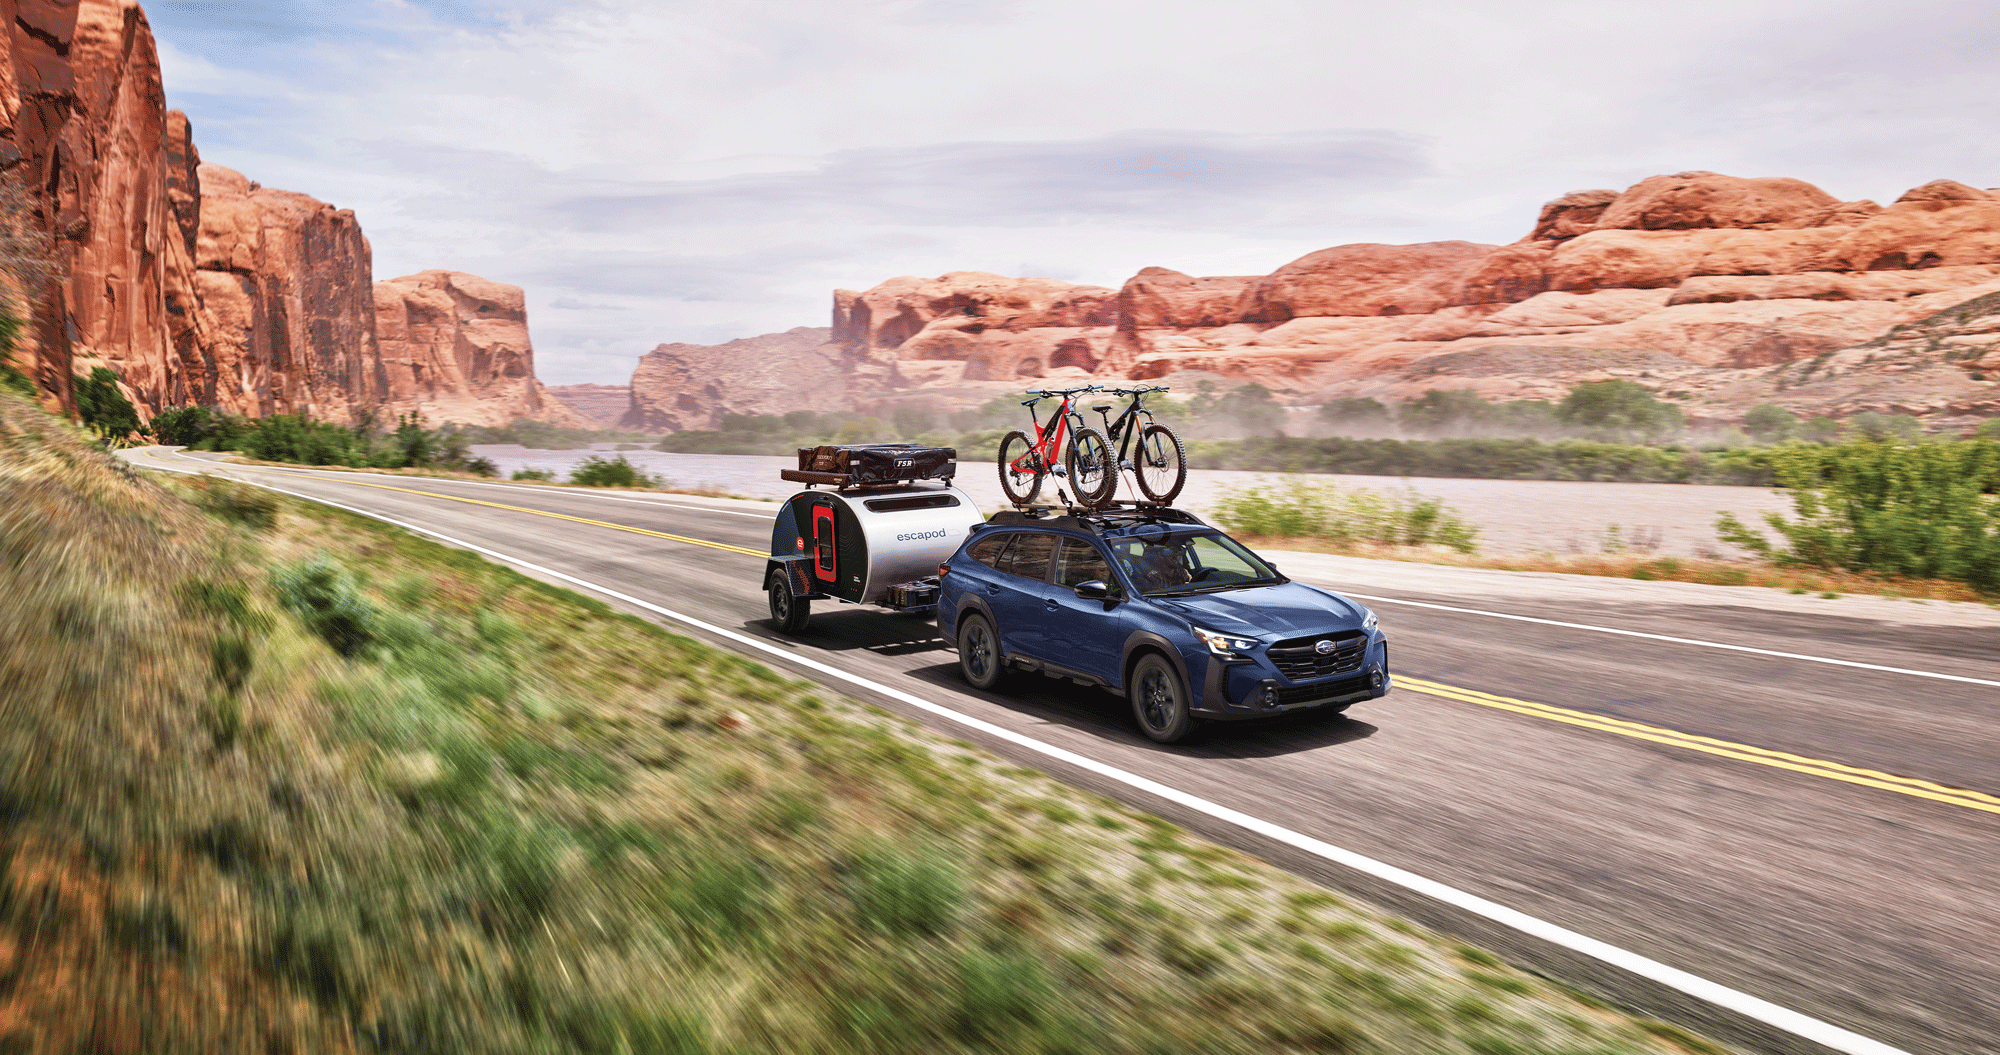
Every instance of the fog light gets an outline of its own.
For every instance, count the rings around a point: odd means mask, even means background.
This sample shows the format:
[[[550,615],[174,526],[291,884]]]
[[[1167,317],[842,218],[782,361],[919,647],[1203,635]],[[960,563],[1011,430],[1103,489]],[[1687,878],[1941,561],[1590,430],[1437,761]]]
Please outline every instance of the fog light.
[[[1379,689],[1383,686],[1385,678],[1381,668],[1376,668],[1371,671],[1370,680],[1371,687],[1375,689]]]
[[[1275,705],[1277,698],[1277,693],[1274,687],[1267,686],[1263,689],[1262,696],[1262,702],[1266,707]]]

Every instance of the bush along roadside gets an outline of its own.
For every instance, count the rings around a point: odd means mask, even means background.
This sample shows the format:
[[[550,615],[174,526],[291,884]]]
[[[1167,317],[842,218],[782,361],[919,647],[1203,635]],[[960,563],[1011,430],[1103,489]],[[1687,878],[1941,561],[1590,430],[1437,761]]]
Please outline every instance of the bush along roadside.
[[[1778,564],[1961,582],[1986,595],[2000,594],[2000,450],[2000,442],[1979,440],[1947,444],[1875,442],[1853,443],[1781,459],[1776,465],[1780,483],[1791,489],[1796,518],[1767,513],[1765,520],[1775,539],[1726,513],[1716,521],[1720,538]]]
[[[14,984],[0,991],[0,1044],[12,1049],[240,1052],[1438,1052],[1680,1053],[1718,1050],[1669,1026],[1621,1016],[1469,948],[1369,911],[1166,824],[486,562],[339,512],[205,478],[135,478],[22,402],[0,393],[0,582],[11,602],[0,614],[0,795],[11,819],[0,840],[0,939]]]
[[[315,420],[307,416],[283,413],[255,419],[220,413],[197,405],[163,410],[148,426],[156,442],[199,450],[234,450],[254,460],[352,468],[447,470],[486,476],[498,475],[491,460],[471,455],[469,434],[455,428],[427,429],[414,412],[397,418],[394,428],[380,430],[368,418],[353,426]]]
[[[1226,490],[1213,506],[1216,518],[1230,531],[1257,538],[1312,539],[1343,549],[1362,543],[1390,546],[1441,546],[1460,553],[1475,553],[1478,529],[1439,499],[1419,494],[1413,488],[1386,492],[1362,488],[1342,488],[1295,478]]]

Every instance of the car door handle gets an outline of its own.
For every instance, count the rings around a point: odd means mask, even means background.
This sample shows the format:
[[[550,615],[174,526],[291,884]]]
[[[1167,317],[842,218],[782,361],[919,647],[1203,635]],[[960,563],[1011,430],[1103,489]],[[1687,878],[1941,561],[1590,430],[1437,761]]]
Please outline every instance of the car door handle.
[[[1060,606],[1057,600],[1053,598],[1045,598],[1045,606],[1048,611],[1054,612],[1059,610]]]

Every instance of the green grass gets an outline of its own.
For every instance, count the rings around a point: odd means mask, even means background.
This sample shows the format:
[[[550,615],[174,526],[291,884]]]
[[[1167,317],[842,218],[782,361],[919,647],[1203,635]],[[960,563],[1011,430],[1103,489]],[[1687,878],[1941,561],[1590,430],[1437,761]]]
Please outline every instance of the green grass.
[[[134,478],[20,400],[0,396],[0,575],[10,604],[0,611],[0,808],[0,941],[14,985],[0,990],[0,1050],[79,1050],[143,1036],[145,1050],[204,1052],[1054,1052],[1481,1051],[1486,1038],[1538,1037],[1552,1050],[1668,1053],[1687,1047],[1495,962],[1467,979],[1463,947],[1344,903],[1279,871],[1088,794],[472,556],[346,514],[279,497],[250,517],[211,480]]]

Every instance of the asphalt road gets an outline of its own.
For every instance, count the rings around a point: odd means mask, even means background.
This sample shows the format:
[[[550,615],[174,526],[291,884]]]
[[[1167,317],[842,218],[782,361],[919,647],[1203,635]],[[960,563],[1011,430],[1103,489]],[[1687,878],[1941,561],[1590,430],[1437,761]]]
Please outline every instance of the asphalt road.
[[[1849,598],[1827,603],[1765,591],[1436,568],[1298,554],[1275,555],[1287,574],[1371,599],[1391,640],[1399,691],[1346,713],[1217,726],[1195,746],[1161,747],[1138,736],[1122,698],[1026,674],[992,694],[969,690],[928,621],[861,607],[817,602],[813,622],[796,641],[769,629],[760,579],[773,506],[743,501],[229,466],[235,475],[397,519],[626,593],[1453,887],[1907,1052],[1967,1054],[2000,1051],[2000,859],[1999,614],[1987,608]],[[1605,997],[1755,1051],[1826,1051],[1796,1035],[1256,834],[842,682],[833,687],[1133,804]],[[211,460],[152,449],[129,455],[140,467],[219,468]]]

